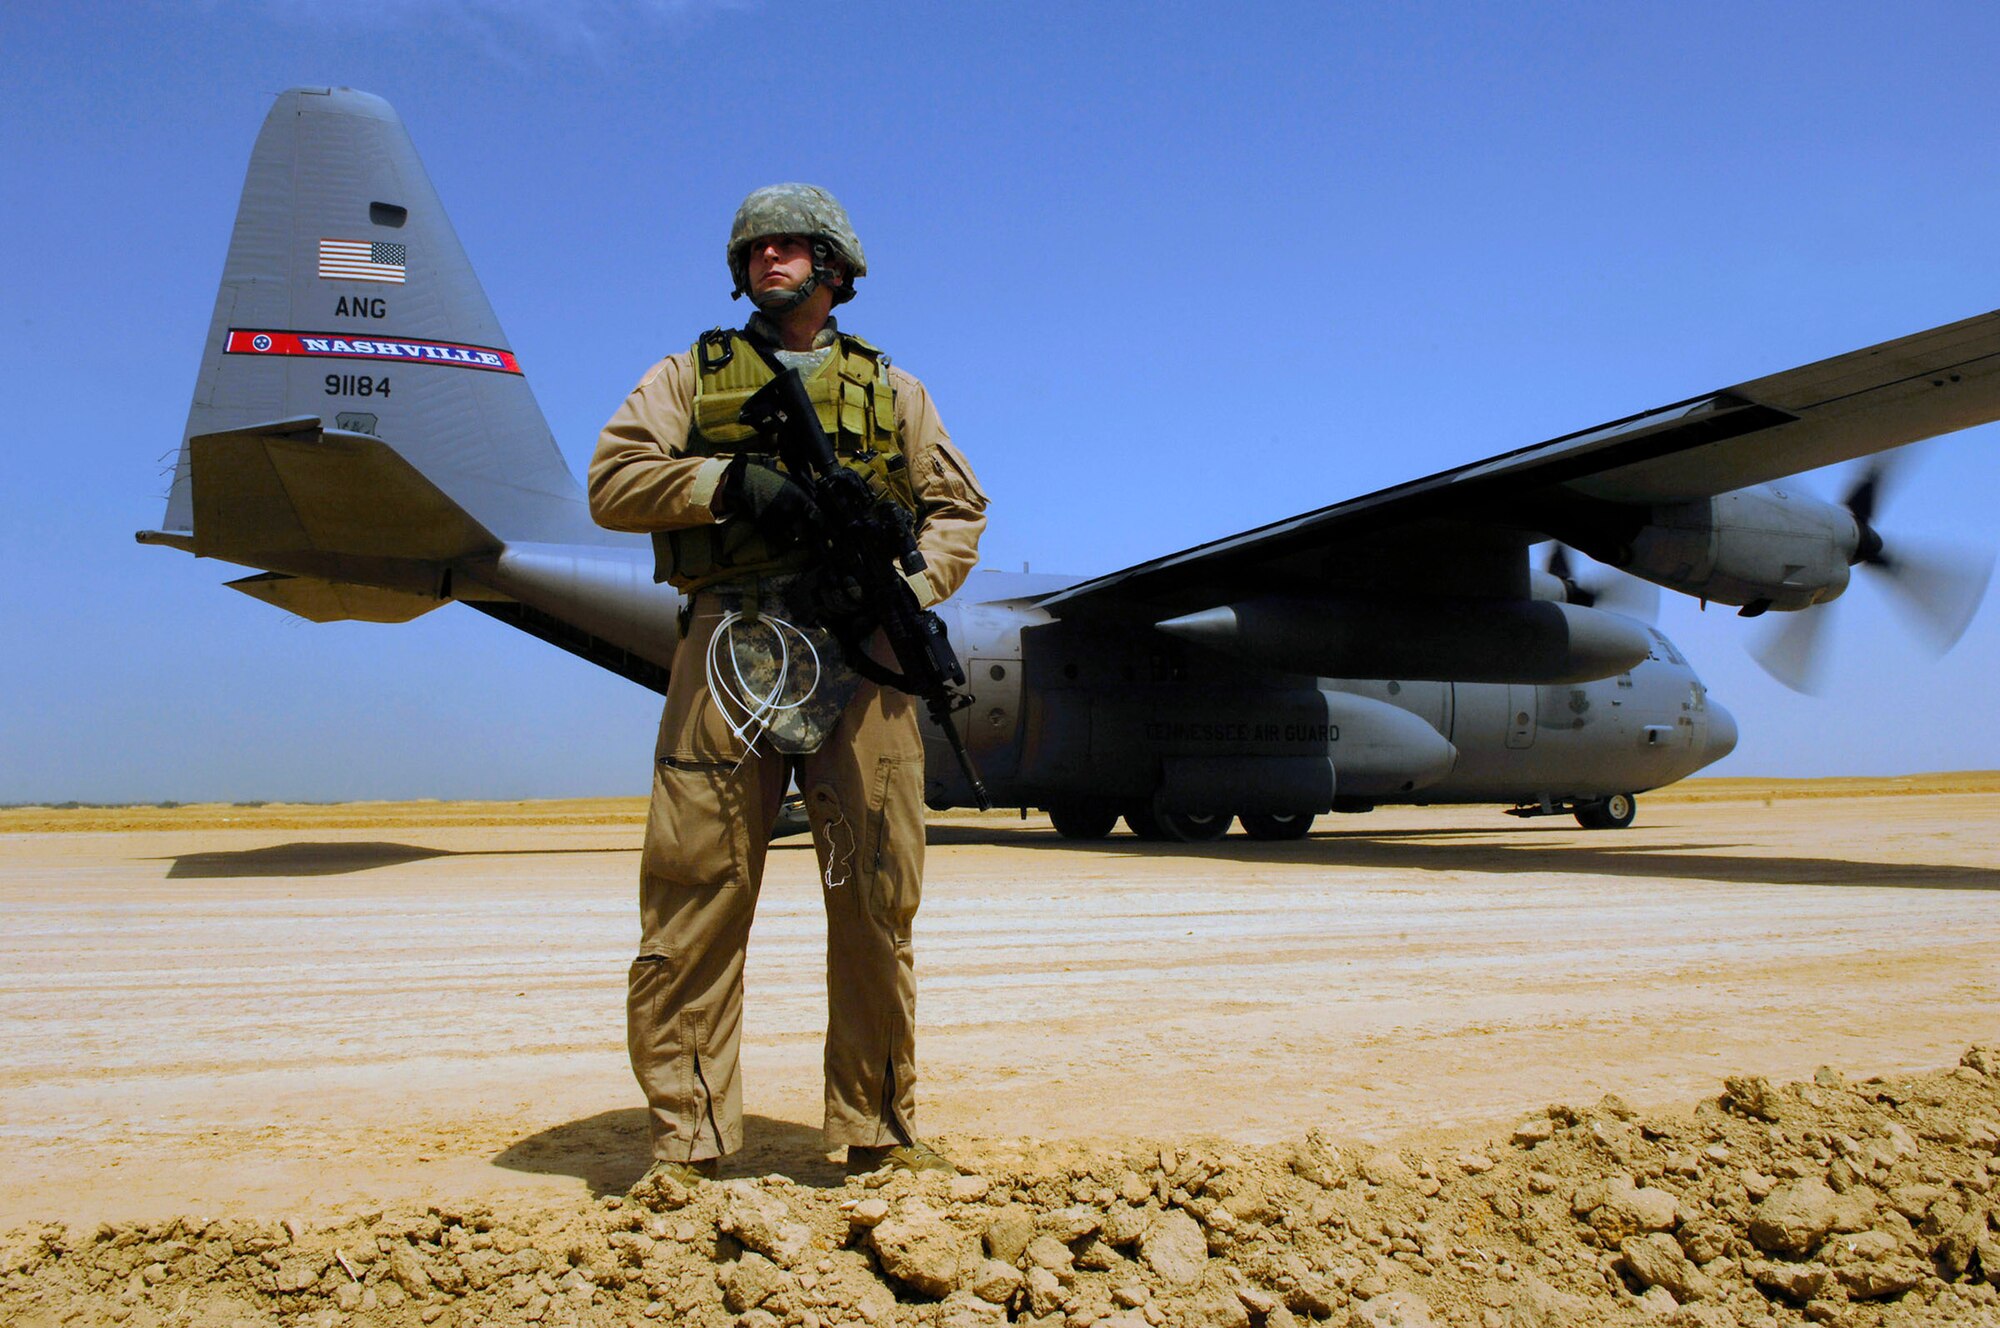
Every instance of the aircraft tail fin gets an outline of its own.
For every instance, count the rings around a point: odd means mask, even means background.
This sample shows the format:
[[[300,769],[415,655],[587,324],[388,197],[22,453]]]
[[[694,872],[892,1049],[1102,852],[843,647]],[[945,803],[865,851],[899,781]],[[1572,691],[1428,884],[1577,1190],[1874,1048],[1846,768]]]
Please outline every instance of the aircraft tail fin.
[[[393,480],[403,486],[383,505],[417,524],[374,529],[366,556],[433,561],[441,549],[465,547],[468,527],[493,538],[573,544],[603,541],[405,130],[388,102],[350,89],[300,89],[279,95],[253,150],[161,531],[150,539],[254,566],[271,567],[257,541],[298,544],[312,521],[336,509],[360,519],[368,502],[352,486]],[[413,477],[443,501],[411,502]]]

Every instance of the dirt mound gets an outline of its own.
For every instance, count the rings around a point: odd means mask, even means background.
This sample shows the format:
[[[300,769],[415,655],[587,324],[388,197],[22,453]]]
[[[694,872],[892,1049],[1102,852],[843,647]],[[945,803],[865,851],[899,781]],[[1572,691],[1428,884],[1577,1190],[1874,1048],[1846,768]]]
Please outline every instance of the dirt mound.
[[[1445,1155],[1343,1148],[1316,1135],[1272,1149],[1035,1150],[985,1176],[872,1177],[821,1190],[772,1176],[683,1189],[670,1183],[626,1199],[508,1211],[451,1207],[360,1214],[333,1228],[233,1219],[26,1229],[0,1239],[0,1319],[11,1324],[561,1325],[672,1324],[802,1328],[840,1324],[1282,1328],[1312,1320],[1364,1327],[1580,1328],[1601,1323],[1911,1325],[2000,1323],[2000,1244],[1992,1189],[2000,1179],[2000,1050],[1974,1047],[1951,1072],[1849,1084],[1831,1070],[1780,1089],[1759,1078],[1733,1078],[1688,1116],[1642,1116],[1611,1096],[1591,1107],[1552,1106],[1481,1149]]]

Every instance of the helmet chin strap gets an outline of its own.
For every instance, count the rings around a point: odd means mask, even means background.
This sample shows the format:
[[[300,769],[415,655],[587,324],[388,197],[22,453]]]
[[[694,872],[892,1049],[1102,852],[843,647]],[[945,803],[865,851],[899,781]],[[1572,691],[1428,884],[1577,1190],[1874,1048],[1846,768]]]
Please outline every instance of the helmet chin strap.
[[[815,240],[812,245],[813,265],[810,273],[795,290],[775,290],[751,295],[753,302],[762,312],[772,315],[783,315],[808,300],[824,281],[833,274],[830,249],[824,241]]]
[[[816,265],[811,274],[793,290],[774,289],[752,295],[753,301],[762,312],[773,315],[781,315],[790,311],[809,299],[820,284],[823,269]]]

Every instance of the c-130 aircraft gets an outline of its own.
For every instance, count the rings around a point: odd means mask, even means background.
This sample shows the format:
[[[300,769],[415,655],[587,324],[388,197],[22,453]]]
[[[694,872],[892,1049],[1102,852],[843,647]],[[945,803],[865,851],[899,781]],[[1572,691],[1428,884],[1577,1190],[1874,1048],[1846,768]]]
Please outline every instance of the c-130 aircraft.
[[[1637,794],[1680,780],[1732,751],[1738,729],[1671,642],[1648,622],[1609,609],[1624,579],[1595,591],[1570,576],[1565,544],[1642,581],[1756,613],[1808,613],[1843,593],[1854,565],[1904,569],[1872,525],[1877,478],[1864,478],[1842,506],[1816,500],[1775,480],[2000,418],[2000,313],[1991,313],[1587,429],[1093,578],[980,571],[941,612],[968,674],[964,738],[998,804],[1046,809],[1063,836],[1101,839],[1120,820],[1144,839],[1211,841],[1237,823],[1255,840],[1301,838],[1319,814],[1393,803],[1496,803],[1519,815],[1568,813],[1591,829],[1630,825]],[[279,95],[254,147],[163,523],[137,539],[263,570],[230,586],[313,621],[404,622],[454,600],[662,693],[677,641],[678,595],[653,581],[649,543],[596,527],[407,134],[388,102],[351,89],[296,88]],[[1985,570],[1965,570],[1911,588],[1942,636],[1955,640],[1984,592]],[[934,809],[971,805],[971,791],[936,727],[926,725],[927,799]],[[1558,540],[1547,570],[1531,565],[1531,547]]]

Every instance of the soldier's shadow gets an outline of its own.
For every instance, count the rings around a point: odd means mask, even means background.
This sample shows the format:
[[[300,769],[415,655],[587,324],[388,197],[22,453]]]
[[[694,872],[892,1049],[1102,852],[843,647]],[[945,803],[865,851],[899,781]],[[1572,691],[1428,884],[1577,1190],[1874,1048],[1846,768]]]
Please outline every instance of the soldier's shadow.
[[[651,1161],[646,1114],[641,1108],[626,1108],[567,1122],[515,1141],[492,1159],[495,1166],[531,1174],[574,1176],[584,1181],[592,1197],[623,1193],[645,1172]],[[744,1147],[724,1160],[721,1178],[780,1174],[800,1184],[836,1189],[845,1182],[843,1167],[828,1157],[819,1128],[746,1113]]]

